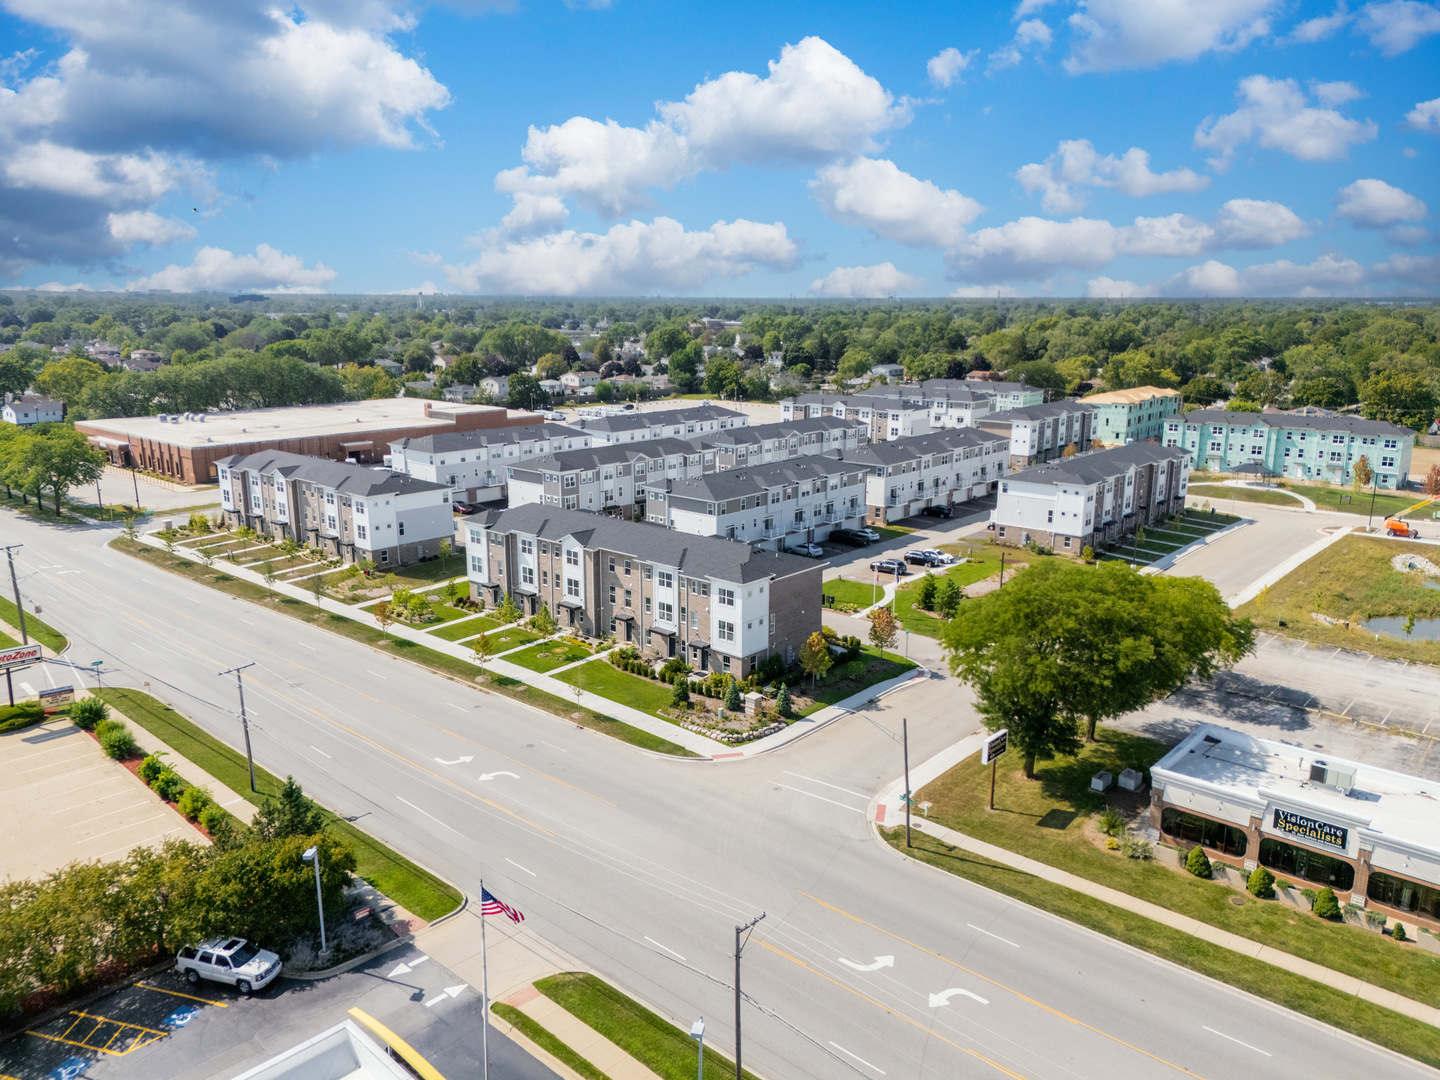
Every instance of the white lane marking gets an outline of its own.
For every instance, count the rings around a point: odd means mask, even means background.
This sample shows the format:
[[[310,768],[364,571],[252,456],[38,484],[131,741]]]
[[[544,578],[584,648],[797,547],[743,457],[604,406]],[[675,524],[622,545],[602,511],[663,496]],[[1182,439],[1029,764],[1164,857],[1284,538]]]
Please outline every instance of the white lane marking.
[[[1256,1047],[1210,1027],[1202,1025],[1203,1029],[1254,1051],[1268,1057],[1272,1057],[1271,1054]]]
[[[877,956],[872,963],[863,965],[842,957],[838,960],[856,971],[871,972],[880,970],[881,968],[894,966],[894,955]]]
[[[832,804],[856,813],[864,814],[864,808],[858,808],[799,789],[786,784],[779,784],[778,786],[827,803]]]
[[[254,623],[244,619],[237,616],[237,621],[241,621],[247,625],[254,626]]]
[[[414,809],[461,836],[465,836],[464,833],[419,807],[405,799],[397,795],[397,799]]]
[[[393,979],[400,975],[407,974],[411,971],[411,965],[402,962],[389,972],[386,976],[387,979]]]
[[[375,677],[380,678],[383,680],[387,679],[387,677],[366,669],[366,673]]]
[[[478,779],[482,782],[488,781],[501,776],[508,776],[516,779],[520,779],[520,775],[507,771],[498,771],[491,773],[484,773]]]
[[[135,648],[139,650],[148,654],[150,653],[150,650],[138,645],[138,643],[132,641],[130,644]]]
[[[563,753],[568,753],[569,751],[559,747],[547,742],[548,741],[540,740],[543,744],[559,751]]]
[[[998,936],[973,924],[965,924],[972,929],[984,934],[1013,947],[1020,948],[1018,944]]]
[[[32,696],[37,696],[37,693],[32,685],[27,682],[21,681],[18,684],[24,692],[27,697]]]
[[[832,788],[859,797],[869,799],[868,795],[848,789],[823,781],[787,770],[784,770],[785,774],[797,777],[797,778]]]
[[[328,759],[331,759],[331,755],[328,754],[316,747],[312,744],[310,748]]]
[[[538,876],[536,873],[506,857],[505,861],[526,873],[532,876]]]
[[[303,642],[293,642],[313,651],[318,651],[318,649]]]
[[[438,763],[444,765],[451,766],[469,762],[473,760],[473,755],[467,755],[458,758],[452,761],[441,759],[437,757],[434,760]]]
[[[970,991],[959,988],[950,988],[938,994],[932,993],[928,995],[930,1008],[936,1008],[948,1005],[950,998],[957,995],[961,995],[972,999],[982,1004],[988,1005],[989,1001]]]
[[[463,707],[450,702],[445,703],[451,707],[461,711],[468,711]]]
[[[828,1044],[858,1062],[882,1076],[887,1075],[884,1071],[836,1043],[830,1040]]]
[[[655,945],[659,948],[675,956],[683,962],[687,959],[674,950],[660,943],[652,938],[645,936],[645,940]]]

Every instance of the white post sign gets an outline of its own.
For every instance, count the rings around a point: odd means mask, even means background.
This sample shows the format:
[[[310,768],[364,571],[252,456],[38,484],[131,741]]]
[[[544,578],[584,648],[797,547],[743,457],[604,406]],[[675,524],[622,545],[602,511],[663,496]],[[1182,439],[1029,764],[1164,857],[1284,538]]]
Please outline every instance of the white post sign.
[[[1008,745],[1008,729],[1002,729],[988,737],[983,746],[981,760],[982,764],[990,764],[997,758],[1006,752]]]

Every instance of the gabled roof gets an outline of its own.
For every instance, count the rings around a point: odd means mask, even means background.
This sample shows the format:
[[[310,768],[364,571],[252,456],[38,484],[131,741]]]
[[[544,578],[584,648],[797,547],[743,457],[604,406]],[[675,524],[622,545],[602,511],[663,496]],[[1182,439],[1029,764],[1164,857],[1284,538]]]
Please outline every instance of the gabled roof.
[[[272,450],[246,455],[234,455],[217,461],[217,465],[234,470],[246,470],[268,474],[278,472],[287,479],[309,483],[344,494],[363,497],[387,494],[399,495],[448,490],[447,486],[422,480],[383,469]]]
[[[855,462],[842,460],[828,454],[793,459],[706,474],[702,476],[670,482],[668,488],[669,496],[704,501],[719,501],[769,490],[776,487],[861,471]]]
[[[695,446],[705,448],[745,444],[752,445],[775,439],[787,439],[792,435],[802,435],[843,430],[854,430],[864,433],[864,425],[856,420],[826,415],[817,417],[809,417],[742,428],[731,429],[702,436],[691,441]]]
[[[935,454],[1002,441],[1002,437],[992,433],[972,428],[954,428],[872,444],[845,453],[845,460],[869,466],[880,465],[889,466]]]
[[[1256,413],[1210,409],[1194,411],[1183,416],[1185,425],[1204,425],[1238,427],[1264,426],[1277,429],[1302,429],[1329,432],[1347,432],[1353,435],[1368,437],[1414,437],[1414,430],[1382,421],[1374,421],[1345,414],[1319,415],[1302,411]]]
[[[1190,452],[1179,447],[1167,447],[1154,442],[1143,441],[1079,454],[1022,470],[1006,478],[1009,482],[1043,484],[1072,483],[1086,485],[1101,483],[1132,467],[1189,457]]]
[[[493,527],[495,531],[520,533],[555,542],[569,536],[589,550],[606,550],[675,569],[688,576],[743,583],[806,572],[819,570],[818,564],[800,557],[756,549],[742,542],[677,532],[654,524],[627,521],[579,510],[569,510],[541,504],[528,504],[502,511]]]
[[[1094,406],[1085,401],[1073,399],[1066,399],[1057,401],[1014,409],[993,414],[980,420],[981,425],[996,423],[1006,423],[1017,420],[1036,420],[1075,413],[1094,412]]]
[[[450,432],[413,438],[403,438],[389,445],[420,453],[445,453],[495,445],[504,445],[569,436],[578,437],[584,435],[578,429],[559,424],[547,422],[535,425],[464,432]]]

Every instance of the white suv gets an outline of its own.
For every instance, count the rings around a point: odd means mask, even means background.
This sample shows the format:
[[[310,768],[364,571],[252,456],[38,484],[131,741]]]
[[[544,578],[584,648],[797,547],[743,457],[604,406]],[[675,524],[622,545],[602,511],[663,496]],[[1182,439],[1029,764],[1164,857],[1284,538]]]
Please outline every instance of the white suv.
[[[263,988],[275,979],[281,970],[281,960],[275,953],[254,948],[241,938],[219,938],[182,948],[177,956],[176,968],[193,986],[202,979],[231,984],[243,995]]]

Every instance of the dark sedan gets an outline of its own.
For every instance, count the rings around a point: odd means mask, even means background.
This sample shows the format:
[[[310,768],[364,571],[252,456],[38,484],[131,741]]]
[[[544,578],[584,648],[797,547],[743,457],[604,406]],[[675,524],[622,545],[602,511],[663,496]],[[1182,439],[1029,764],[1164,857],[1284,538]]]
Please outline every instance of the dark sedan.
[[[897,576],[908,574],[908,569],[904,563],[895,559],[884,559],[870,562],[870,568],[874,571]]]

